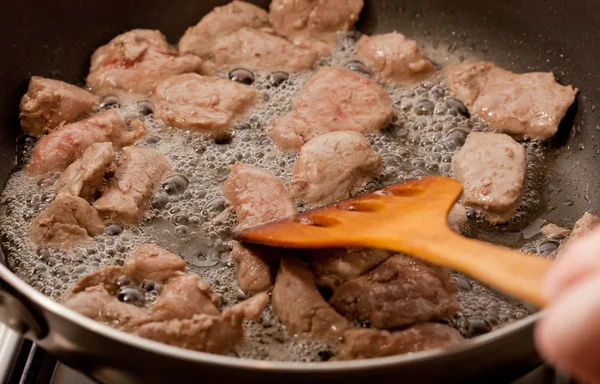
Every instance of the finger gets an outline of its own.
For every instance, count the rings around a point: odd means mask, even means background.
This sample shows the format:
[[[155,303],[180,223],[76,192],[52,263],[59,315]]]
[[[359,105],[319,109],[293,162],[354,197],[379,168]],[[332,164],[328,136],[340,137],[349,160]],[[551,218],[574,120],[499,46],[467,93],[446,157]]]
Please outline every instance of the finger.
[[[584,278],[589,275],[600,271],[600,229],[597,229],[585,237],[566,246],[564,250],[560,253],[559,257],[549,272],[545,280],[544,291],[545,295],[550,299],[555,299],[572,283]]]
[[[560,297],[547,308],[545,314],[538,324],[535,333],[536,345],[545,359],[559,368],[571,373],[581,380],[589,380],[600,384],[600,272],[583,280],[567,288]]]

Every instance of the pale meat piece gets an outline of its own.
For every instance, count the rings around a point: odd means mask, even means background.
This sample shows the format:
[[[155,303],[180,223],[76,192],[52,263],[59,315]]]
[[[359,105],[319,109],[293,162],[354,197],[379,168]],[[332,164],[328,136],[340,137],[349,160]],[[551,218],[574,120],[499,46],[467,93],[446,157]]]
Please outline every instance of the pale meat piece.
[[[243,245],[235,241],[232,244],[231,254],[236,270],[237,280],[241,290],[248,294],[254,294],[267,291],[273,286],[273,275],[271,267],[277,259],[276,253],[281,251],[270,250],[265,247],[261,247],[249,245]]]
[[[517,137],[527,136],[531,138],[544,139],[551,138],[557,132],[559,124],[574,101],[578,90],[570,86],[563,86],[558,83],[552,73],[535,72],[522,74],[516,74],[498,67],[488,62],[479,62],[475,63],[464,63],[444,67],[444,73],[448,84],[452,92],[465,103],[471,113],[488,123],[491,128]]]
[[[364,35],[360,38],[356,44],[357,56],[383,81],[395,84],[406,85],[421,81],[436,72],[434,65],[427,59],[414,40],[410,40],[400,33],[394,32],[392,33],[372,36]]]
[[[451,229],[455,232],[459,234],[463,232],[468,221],[467,213],[465,208],[460,204],[456,203],[453,207],[449,213],[448,220],[448,224]]]
[[[82,157],[70,165],[66,169],[52,187],[57,194],[64,193],[74,196],[78,196],[88,200],[94,197],[99,190],[103,183],[105,174],[110,170],[115,160],[115,153],[112,142],[106,142],[104,143],[96,143],[91,146],[83,153]]]
[[[392,253],[386,250],[369,248],[335,248],[315,250],[310,252],[311,264],[316,280],[318,286],[334,289],[339,285],[347,281],[358,277],[362,275],[391,257]]]
[[[125,262],[123,266],[123,273],[140,284],[145,279],[161,282],[166,281],[172,277],[177,276],[185,270],[186,263],[181,257],[173,253],[154,244],[141,244],[135,251]]]
[[[136,306],[119,301],[116,296],[112,295],[101,285],[88,287],[88,288],[76,294],[71,295],[68,299],[63,302],[65,306],[81,314],[94,320],[120,330],[127,332],[133,332],[142,325],[152,320],[147,310]]]
[[[231,204],[236,213],[240,230],[292,216],[297,215],[297,208],[282,181],[267,170],[236,162],[223,186],[222,194]]]
[[[363,276],[348,281],[338,286],[329,302],[339,313],[363,321],[368,321],[372,326],[383,329],[395,329],[418,322],[434,321],[449,318],[461,309],[457,300],[457,288],[449,269],[432,265],[415,258],[403,255],[395,255]]]
[[[331,42],[337,33],[350,31],[358,19],[364,5],[364,0],[272,0],[270,6],[270,20],[276,32],[297,44],[302,44],[313,41]]]
[[[232,307],[225,309],[221,315],[196,314],[190,319],[155,322],[148,323],[142,326],[135,332],[138,336],[171,345],[192,350],[217,354],[225,354],[231,352],[234,346],[243,341],[244,335],[242,324],[243,320],[256,320],[269,302],[267,293],[261,293]]]
[[[210,56],[203,61],[203,73],[211,75],[241,67],[250,70],[301,72],[312,68],[318,57],[316,52],[309,48],[297,46],[285,39],[267,32],[249,28],[243,28],[237,31],[216,40],[213,44]]]
[[[22,98],[20,104],[20,120],[24,133],[31,136],[40,136],[52,131],[61,125],[70,123],[92,112],[100,104],[97,96],[81,88],[56,80],[33,76],[30,80],[27,92]]]
[[[101,285],[109,294],[114,294],[118,291],[119,287],[116,280],[123,274],[123,268],[119,266],[107,266],[86,275],[82,277],[72,289],[65,297],[65,300],[67,300],[76,294],[85,290],[90,287]]]
[[[79,197],[62,194],[58,194],[51,204],[33,221],[29,231],[30,238],[33,243],[39,246],[57,245],[64,249],[68,249],[74,244],[90,242],[92,237],[103,232],[104,228],[104,224],[96,210],[85,200]]]
[[[592,231],[600,226],[600,218],[587,212],[575,223],[568,239],[561,247],[561,249],[565,246],[580,239],[584,237]]]
[[[183,129],[199,132],[213,138],[222,137],[229,132],[231,123],[243,116],[249,108],[256,103],[256,91],[250,87],[225,79],[217,77],[206,77],[196,74],[184,74],[167,79],[157,84],[155,94],[152,99],[156,115],[168,125]]]
[[[109,110],[79,121],[66,125],[39,139],[35,147],[27,169],[29,174],[33,176],[39,176],[55,171],[62,171],[83,155],[88,148],[95,143],[112,142],[114,146],[121,147],[134,144],[146,134],[144,126],[132,125],[130,130],[125,122],[115,110]]]
[[[152,307],[152,317],[154,321],[159,321],[177,319],[187,319],[191,318],[196,314],[220,315],[220,312],[216,306],[218,302],[216,297],[212,293],[210,286],[197,275],[192,275],[182,274],[182,275],[174,277],[165,285],[156,301]]]
[[[233,1],[223,6],[216,7],[202,18],[199,23],[192,27],[188,28],[180,40],[178,46],[181,53],[190,53],[198,56],[204,58],[211,53],[213,45],[216,39],[226,36],[245,27],[256,29],[267,28],[270,26],[268,13],[263,9],[252,4],[242,1]]]
[[[507,135],[487,132],[471,132],[468,137],[462,149],[453,156],[452,163],[454,176],[463,186],[464,190],[462,203],[467,206],[482,210],[487,220],[492,223],[496,224],[508,221],[516,212],[521,200],[525,188],[526,176],[526,149]]]
[[[238,229],[247,228],[292,216],[297,213],[297,208],[283,183],[269,171],[240,163],[236,163],[232,168],[228,178],[224,184],[222,194],[231,204],[236,213],[239,225]],[[237,280],[242,290],[251,294],[267,290],[272,286],[273,278],[271,266],[278,258],[278,251],[252,246],[246,246],[233,242],[232,258],[236,267]]]
[[[376,132],[388,126],[394,111],[391,99],[388,93],[373,81],[355,72],[342,68],[329,67],[320,70],[306,82],[300,91],[292,110],[286,115],[270,122],[270,136],[280,149],[289,149],[298,150],[308,141],[320,135],[335,131],[353,131],[363,133],[371,133]]]
[[[563,228],[551,223],[549,223],[541,228],[541,232],[546,238],[551,239],[562,239],[567,238],[571,234],[571,230]]]
[[[393,332],[383,330],[371,329],[353,329],[347,330],[344,334],[344,343],[342,349],[335,358],[339,360],[349,360],[374,358],[391,356],[453,346],[462,343],[464,339],[457,330],[446,325],[434,323],[424,323],[412,326],[404,330]]]
[[[334,310],[323,298],[317,287],[315,279],[311,271],[300,259],[289,257],[282,258],[272,293],[272,306],[275,314],[286,327],[287,331],[290,335],[307,334],[313,338],[334,341],[338,340],[349,326],[348,321]]]
[[[350,198],[360,191],[372,178],[378,175],[382,168],[382,160],[380,155],[372,148],[370,142],[359,132],[339,131],[324,134],[311,139],[301,148],[299,156],[294,165],[289,190],[295,200],[299,200],[311,205],[323,205]]]
[[[155,149],[147,148],[125,147],[123,150],[113,177],[100,197],[93,205],[104,218],[116,223],[127,225],[135,225],[141,220],[143,213],[147,210],[151,197],[169,172],[174,171],[168,159]]]
[[[114,38],[107,44],[97,49],[92,56],[90,71],[86,81],[94,93],[109,95],[113,92],[122,91],[141,94],[153,93],[156,83],[162,80],[179,74],[191,72],[199,72],[201,68],[201,59],[192,54],[181,54],[174,48],[168,44],[164,36],[158,30],[150,30],[136,29],[122,34]]]

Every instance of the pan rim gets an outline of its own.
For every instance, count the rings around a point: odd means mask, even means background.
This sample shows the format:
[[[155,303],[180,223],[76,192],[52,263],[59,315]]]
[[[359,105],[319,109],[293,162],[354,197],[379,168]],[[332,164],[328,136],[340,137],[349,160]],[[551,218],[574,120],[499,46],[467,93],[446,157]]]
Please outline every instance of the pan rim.
[[[351,371],[368,369],[379,369],[393,366],[410,365],[421,362],[451,358],[509,338],[515,333],[533,326],[543,314],[543,310],[494,331],[467,340],[458,346],[449,348],[432,350],[387,357],[369,359],[342,361],[312,362],[284,362],[246,359],[200,352],[173,346],[146,339],[118,330],[77,313],[51,298],[39,292],[22,280],[5,266],[0,263],[0,280],[4,281],[18,292],[50,313],[67,321],[72,322],[90,332],[94,332],[115,342],[120,343],[155,354],[184,360],[196,363],[210,363],[226,368],[260,370],[266,372],[293,372],[334,373],[340,371],[346,372]]]

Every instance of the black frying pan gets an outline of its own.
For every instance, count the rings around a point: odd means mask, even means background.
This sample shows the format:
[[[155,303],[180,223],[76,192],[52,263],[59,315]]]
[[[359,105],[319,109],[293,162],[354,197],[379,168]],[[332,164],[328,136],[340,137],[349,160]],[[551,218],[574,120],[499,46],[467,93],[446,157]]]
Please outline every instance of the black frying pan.
[[[547,175],[553,187],[547,187],[542,217],[557,224],[569,226],[586,211],[598,213],[600,190],[598,147],[600,142],[599,121],[595,103],[600,100],[600,76],[597,71],[600,34],[600,0],[565,1],[559,0],[458,0],[368,1],[357,28],[366,33],[380,33],[397,30],[420,42],[431,59],[441,65],[448,64],[448,57],[463,57],[468,60],[484,59],[516,72],[537,70],[554,72],[562,82],[582,89],[577,103],[570,111],[552,145],[557,148],[548,164]],[[535,316],[472,340],[456,350],[415,354],[374,360],[315,364],[255,362],[182,350],[123,334],[70,311],[31,288],[8,270],[0,253],[0,319],[38,343],[68,364],[103,382],[172,382],[195,381],[294,382],[317,381],[332,383],[367,382],[482,382],[505,381],[518,376],[538,363],[532,339]],[[4,2],[0,15],[0,188],[17,164],[17,143],[19,138],[18,103],[32,74],[45,76],[83,85],[92,51],[118,34],[134,28],[160,29],[175,43],[186,28],[195,23],[215,6],[227,1],[115,1],[89,2],[70,0]]]

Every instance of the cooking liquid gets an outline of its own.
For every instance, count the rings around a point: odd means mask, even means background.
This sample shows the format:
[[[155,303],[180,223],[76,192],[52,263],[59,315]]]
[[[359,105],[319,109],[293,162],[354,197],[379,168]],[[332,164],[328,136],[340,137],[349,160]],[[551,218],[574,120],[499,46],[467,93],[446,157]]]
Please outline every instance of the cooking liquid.
[[[96,237],[91,245],[64,252],[50,248],[37,249],[28,239],[28,230],[33,220],[54,199],[48,188],[59,175],[51,175],[40,183],[21,170],[13,174],[0,198],[0,239],[12,271],[39,291],[57,300],[85,274],[109,265],[121,265],[141,243],[155,242],[187,260],[187,272],[198,274],[210,284],[224,308],[247,298],[237,285],[228,243],[236,223],[234,215],[221,195],[222,186],[228,175],[230,166],[237,161],[267,169],[288,184],[297,154],[277,152],[267,134],[267,123],[291,110],[296,92],[313,73],[289,73],[289,79],[281,81],[281,73],[274,82],[270,73],[256,73],[254,85],[263,101],[243,120],[236,123],[231,140],[209,141],[197,134],[166,127],[149,112],[148,105],[135,103],[107,106],[119,109],[125,117],[143,116],[149,135],[138,145],[155,148],[169,158],[176,170],[190,181],[186,191],[159,191],[148,214],[138,226],[115,231],[113,227],[104,234]],[[387,130],[367,136],[382,157],[384,166],[380,175],[366,186],[366,191],[407,179],[427,175],[451,176],[451,158],[464,143],[469,132],[487,130],[479,119],[466,117],[464,106],[451,97],[438,77],[411,87],[389,88],[398,115]],[[540,208],[545,150],[541,143],[524,141],[528,159],[528,185],[516,217],[501,228],[488,225],[475,211],[469,210],[469,233],[473,237],[528,251],[537,251],[552,257],[557,250],[537,237],[524,242],[520,232]],[[335,347],[301,337],[289,336],[269,307],[258,323],[245,322],[246,343],[236,348],[236,355],[245,358],[293,361],[324,361],[330,358]],[[476,336],[532,314],[532,309],[524,304],[507,299],[473,280],[456,273],[462,311],[450,321],[466,337]],[[357,70],[354,47],[356,36],[352,34],[341,41],[333,55],[319,63],[318,68],[326,66],[349,66]],[[22,164],[27,162],[35,142],[27,138],[22,155]]]

